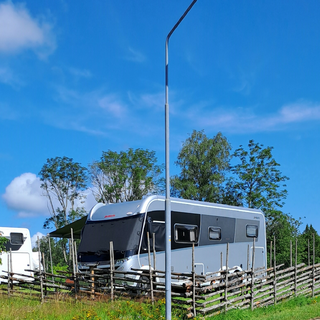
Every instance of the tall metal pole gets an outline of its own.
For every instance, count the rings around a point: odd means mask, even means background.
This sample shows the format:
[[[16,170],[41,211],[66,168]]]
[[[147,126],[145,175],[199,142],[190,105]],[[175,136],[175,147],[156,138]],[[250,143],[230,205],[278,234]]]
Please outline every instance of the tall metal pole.
[[[169,114],[168,91],[168,49],[169,41],[170,37],[175,30],[196,2],[198,0],[193,0],[193,1],[178,21],[171,30],[167,36],[165,46],[165,170],[166,188],[165,211],[165,235],[166,239],[165,254],[165,279],[166,301],[166,319],[171,320],[171,212],[170,189],[170,182],[169,159]]]

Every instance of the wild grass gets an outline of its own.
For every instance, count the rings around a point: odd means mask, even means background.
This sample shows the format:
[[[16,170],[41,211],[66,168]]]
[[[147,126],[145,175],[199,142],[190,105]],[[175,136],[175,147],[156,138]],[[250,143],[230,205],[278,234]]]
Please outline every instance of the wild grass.
[[[41,304],[38,298],[29,296],[17,297],[8,297],[6,294],[0,295],[0,320],[26,319],[29,320],[43,319],[50,320],[56,319],[87,320],[110,320],[121,319],[125,320],[148,319],[165,319],[165,299],[159,299],[153,306],[150,301],[146,301],[120,298],[111,303],[110,300],[104,299],[94,301],[87,299],[81,299],[75,300],[74,297],[66,296],[60,296],[56,299],[51,299]],[[249,310],[232,310],[227,313],[205,318],[213,320],[309,320],[320,316],[320,297],[311,298],[299,297],[283,302],[279,303],[275,306],[258,308],[253,311]],[[186,314],[173,308],[172,320],[186,319]],[[196,319],[202,319],[199,315]]]
[[[253,312],[247,309],[245,310],[233,310],[229,311],[225,314],[221,314],[213,317],[209,317],[205,319],[224,320],[308,320],[320,317],[320,297],[310,298],[301,296],[299,297],[290,299],[286,301],[280,302],[274,306],[273,305],[266,307],[256,308]]]
[[[158,300],[153,306],[150,301],[128,300],[121,299],[111,302],[107,300],[92,301],[87,299],[83,299],[75,301],[75,299],[67,296],[62,299],[51,299],[41,304],[38,299],[31,297],[9,297],[4,294],[0,296],[0,320],[24,319],[31,320],[41,319],[52,320],[66,319],[79,320],[102,320],[106,319],[110,320],[123,319],[127,320],[146,319],[165,319],[165,299]],[[176,309],[172,317],[175,320],[182,319],[186,316]]]

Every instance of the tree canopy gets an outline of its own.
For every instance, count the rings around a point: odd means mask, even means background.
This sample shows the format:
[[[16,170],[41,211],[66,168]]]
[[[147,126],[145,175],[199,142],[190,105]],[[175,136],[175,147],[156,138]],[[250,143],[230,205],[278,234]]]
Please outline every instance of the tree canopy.
[[[316,264],[320,262],[319,251],[320,253],[320,237],[319,235],[312,225],[312,223],[310,226],[307,224],[304,231],[299,235],[298,240],[298,257],[299,255],[298,263],[312,264],[313,260],[313,243],[315,246],[314,245],[315,252],[315,262]],[[314,238],[314,244],[313,241],[313,236]]]
[[[133,149],[131,148],[126,151],[116,152],[109,150],[103,153],[100,161],[94,162],[90,167],[91,180],[93,185],[93,189],[97,202],[111,203],[138,200],[149,194],[163,193],[163,189],[164,181],[161,175],[163,171],[163,166],[157,164],[157,159],[154,151],[139,149]]]
[[[268,223],[280,213],[280,208],[282,208],[287,195],[286,185],[285,183],[288,179],[288,177],[284,176],[278,168],[280,165],[274,160],[272,153],[272,147],[267,147],[265,148],[260,144],[250,140],[248,144],[248,150],[245,150],[242,145],[234,152],[233,157],[241,162],[233,166],[231,170],[234,175],[234,187],[238,192],[239,201],[245,207],[261,209],[264,213]]]
[[[76,201],[80,202],[85,197],[81,191],[85,189],[87,184],[87,169],[76,162],[74,162],[72,158],[64,157],[48,158],[47,161],[43,166],[39,174],[41,182],[41,187],[44,191],[44,195],[48,198],[48,207],[52,217],[46,220],[44,226],[47,229],[52,222],[56,229],[76,220],[84,214],[83,206],[79,205],[76,205]]]
[[[240,195],[243,205],[253,208],[259,208],[265,212],[279,208],[283,206],[287,193],[285,182],[288,178],[282,174],[278,168],[280,165],[275,160],[272,155],[272,147],[263,148],[263,145],[250,140],[248,145],[249,151],[245,150],[242,146],[235,150],[233,157],[238,158],[241,162],[232,167],[232,172],[236,175],[235,187],[240,191]]]
[[[264,147],[260,144],[250,140],[246,151],[242,145],[234,151],[233,158],[239,162],[230,168],[233,174],[233,186],[237,191],[238,202],[243,206],[262,210],[266,219],[267,245],[269,249],[270,242],[276,238],[277,261],[288,265],[290,258],[290,242],[298,235],[299,231],[300,221],[295,219],[288,214],[282,213],[282,208],[287,195],[286,185],[285,183],[288,179],[279,169],[280,165],[277,163],[272,154],[273,147]]]
[[[174,163],[181,168],[180,174],[173,177],[171,181],[172,189],[172,194],[184,198],[195,200],[213,202],[222,202],[221,196],[226,173],[229,168],[229,162],[231,146],[227,140],[220,132],[212,138],[208,138],[203,131],[196,131],[194,130],[190,136],[183,144],[182,148],[178,155],[178,160]]]
[[[307,241],[311,239],[312,235],[316,233],[316,251],[320,250],[320,238],[312,227],[307,225],[306,229],[300,236],[299,231],[300,221],[295,219],[288,214],[281,212],[287,195],[286,184],[287,178],[280,170],[280,166],[273,157],[273,148],[264,146],[250,139],[247,149],[241,145],[231,155],[231,146],[226,138],[220,132],[211,138],[207,137],[204,131],[194,131],[184,142],[175,163],[180,169],[180,173],[171,178],[171,195],[188,199],[220,203],[259,209],[265,214],[266,220],[268,249],[274,236],[276,237],[277,262],[289,264],[289,243],[299,237],[299,251],[301,255],[301,261],[305,262],[308,257],[306,253]],[[130,148],[126,151],[115,152],[110,150],[103,152],[99,161],[95,161],[89,167],[92,189],[97,202],[111,203],[138,200],[150,194],[163,194],[164,190],[163,165],[159,165],[154,151]],[[52,222],[57,229],[85,214],[83,207],[78,205],[83,199],[82,191],[87,185],[87,169],[66,156],[48,159],[39,174],[42,182],[41,186],[48,201],[51,217],[45,221],[44,227],[48,227]],[[61,246],[65,254],[67,247],[66,240],[61,240]],[[58,258],[59,247],[57,253],[56,263],[61,263],[62,259]],[[42,242],[43,250],[49,244]],[[59,243],[52,242],[52,247]]]
[[[5,245],[8,241],[8,239],[2,236],[0,236],[0,255],[2,251],[3,252],[7,251],[6,250],[6,246]],[[0,266],[2,262],[1,257],[0,256]]]

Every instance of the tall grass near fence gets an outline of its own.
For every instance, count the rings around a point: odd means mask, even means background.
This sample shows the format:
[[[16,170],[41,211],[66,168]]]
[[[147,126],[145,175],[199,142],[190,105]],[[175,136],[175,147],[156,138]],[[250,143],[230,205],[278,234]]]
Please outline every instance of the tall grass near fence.
[[[225,268],[203,275],[196,275],[194,265],[195,254],[193,245],[191,260],[192,271],[188,273],[172,273],[171,285],[172,299],[172,305],[188,317],[207,316],[236,309],[253,309],[270,305],[276,305],[281,301],[291,297],[306,296],[314,297],[320,293],[320,264],[315,264],[315,252],[314,248],[312,265],[297,264],[297,242],[295,248],[295,259],[290,258],[290,267],[286,268],[282,265],[277,265],[275,251],[275,240],[273,244],[273,257],[270,249],[270,269],[255,268],[255,242],[253,238],[252,267],[241,272],[236,272],[228,266],[229,252],[229,244],[226,245],[226,255]],[[110,249],[110,268],[102,270],[91,266],[89,272],[78,272],[75,258],[71,272],[63,271],[52,274],[41,270],[32,270],[35,276],[24,278],[18,278],[21,276],[10,271],[5,279],[7,283],[7,287],[2,287],[3,292],[7,292],[9,298],[18,295],[37,296],[41,302],[51,299],[58,299],[68,293],[76,302],[84,297],[94,300],[105,298],[115,301],[120,297],[125,298],[135,298],[139,297],[148,298],[152,307],[165,296],[165,289],[164,285],[165,271],[153,269],[150,256],[150,246],[148,242],[149,270],[135,269],[125,272],[116,270],[115,267],[113,251]],[[109,247],[112,249],[112,242]]]
[[[220,314],[213,317],[208,317],[205,319],[212,320],[309,320],[314,319],[320,317],[320,297],[311,298],[300,296],[299,297],[287,300],[281,303],[274,306],[273,305],[268,307],[258,308],[253,311],[247,309],[245,310],[240,309],[230,310],[229,312]]]
[[[0,295],[0,320],[11,320],[24,319],[29,320],[33,319],[60,320],[70,319],[75,320],[98,320],[137,319],[164,319],[165,315],[165,305],[164,300],[159,300],[153,305],[146,300],[143,303],[141,300],[123,299],[111,302],[107,299],[98,299],[94,301],[86,299],[81,299],[75,300],[71,297],[65,296],[61,296],[57,299],[51,299],[45,303],[39,305],[39,301],[33,297],[8,297],[5,295]],[[172,320],[184,319],[184,316],[180,310],[173,310]]]
[[[212,314],[217,314],[235,309],[253,309],[270,305],[275,305],[288,298],[302,296],[315,296],[320,294],[320,264],[309,266],[301,264],[286,268],[280,265],[273,268],[256,270],[245,270],[236,274],[225,271],[218,271],[204,276],[182,273],[172,273],[172,301],[175,308],[182,310],[182,313],[192,317],[199,315],[206,316]],[[114,270],[105,270],[101,274],[101,270],[93,268],[90,273],[70,273],[62,272],[59,276],[46,273],[38,274],[36,272],[32,281],[17,279],[13,273],[7,277],[8,285],[2,287],[2,292],[7,294],[9,298],[23,295],[27,298],[31,296],[36,297],[41,301],[65,299],[66,293],[76,301],[85,297],[93,300],[98,300],[104,297],[113,301],[119,298],[149,298],[150,305],[154,305],[165,296],[164,284],[159,282],[159,278],[164,278],[164,271],[155,270],[151,273],[147,270],[135,270],[125,273]]]

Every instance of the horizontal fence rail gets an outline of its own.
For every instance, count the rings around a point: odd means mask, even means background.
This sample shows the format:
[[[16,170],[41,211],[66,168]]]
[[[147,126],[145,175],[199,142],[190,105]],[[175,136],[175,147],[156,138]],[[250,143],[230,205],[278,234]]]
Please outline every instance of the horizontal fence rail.
[[[252,262],[252,268],[238,272],[228,266],[228,243],[226,249],[226,268],[202,275],[196,274],[193,266],[191,273],[185,273],[171,272],[171,283],[172,307],[184,309],[190,319],[198,315],[206,316],[216,314],[237,308],[243,309],[248,308],[254,309],[260,307],[276,304],[285,299],[301,295],[308,296],[314,296],[320,293],[320,264],[315,264],[313,259],[313,265],[297,264],[297,258],[294,266],[286,267],[276,264],[275,254],[271,268],[255,268]],[[110,268],[102,269],[92,266],[85,272],[78,272],[78,267],[74,263],[71,271],[59,271],[55,274],[46,272],[40,268],[40,270],[24,270],[34,275],[19,274],[12,272],[12,267],[7,270],[5,276],[1,276],[1,282],[5,281],[7,285],[0,286],[0,292],[6,293],[10,296],[21,295],[37,296],[41,301],[62,295],[71,293],[75,298],[86,297],[93,299],[104,296],[112,301],[116,297],[124,296],[133,297],[145,297],[153,303],[156,299],[165,297],[165,271],[152,268],[150,254],[149,255],[149,269],[137,269],[133,268],[129,271],[119,271],[115,268],[113,252],[110,253]],[[194,246],[191,259],[194,266]],[[253,262],[255,250],[253,250],[252,257]]]
[[[245,270],[236,274],[225,271],[219,271],[206,276],[201,276],[184,273],[172,273],[172,305],[190,312],[190,318],[194,315],[194,307],[197,314],[205,315],[218,313],[236,308],[255,308],[273,304],[290,297],[302,295],[316,295],[320,293],[320,264],[308,266],[301,264],[294,267],[285,268],[277,265],[275,271],[273,267],[266,270]],[[103,270],[96,268],[92,268],[89,273],[70,273],[61,271],[57,274],[28,270],[34,272],[34,276],[25,277],[25,275],[8,272],[2,279],[8,282],[8,287],[3,287],[1,291],[7,291],[9,295],[20,294],[22,288],[30,290],[23,292],[38,294],[42,301],[59,293],[72,293],[77,297],[83,295],[93,298],[103,295],[108,295],[111,300],[116,296],[128,295],[129,296],[164,297],[165,293],[164,279],[165,271],[156,270],[134,269],[130,272],[111,270]],[[18,278],[24,275],[24,279]]]

